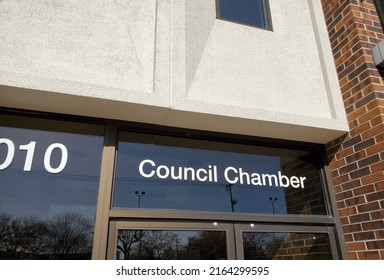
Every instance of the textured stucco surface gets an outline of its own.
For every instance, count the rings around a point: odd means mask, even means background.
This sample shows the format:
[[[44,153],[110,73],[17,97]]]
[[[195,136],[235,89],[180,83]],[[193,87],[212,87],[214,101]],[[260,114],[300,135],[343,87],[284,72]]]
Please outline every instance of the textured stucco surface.
[[[51,0],[0,0],[0,88],[0,106],[137,121],[190,128],[325,143],[348,130],[332,56],[319,0],[270,0],[273,30],[264,30],[216,19],[215,0],[134,0],[130,1],[72,0],[55,1]]]
[[[266,108],[273,111],[329,118],[331,115],[325,85],[310,14],[300,12],[309,9],[306,1],[271,1],[271,10],[273,26],[273,32],[228,22],[221,20],[216,20],[209,37],[205,44],[195,78],[187,93],[190,99],[206,101],[212,103],[219,102],[223,104],[262,109]],[[185,39],[195,41],[193,34]],[[187,49],[187,54],[193,49],[192,44],[186,44],[192,49]],[[188,14],[192,11],[186,10],[186,17],[193,16]],[[187,25],[186,30],[193,29],[191,25]]]
[[[76,82],[82,82],[148,92],[152,91],[153,83],[156,6],[156,1],[117,1],[112,4],[108,1],[49,1],[41,0],[29,1],[10,0],[1,2],[1,25],[2,33],[5,43],[0,44],[0,51],[1,69],[9,71],[39,76]]]

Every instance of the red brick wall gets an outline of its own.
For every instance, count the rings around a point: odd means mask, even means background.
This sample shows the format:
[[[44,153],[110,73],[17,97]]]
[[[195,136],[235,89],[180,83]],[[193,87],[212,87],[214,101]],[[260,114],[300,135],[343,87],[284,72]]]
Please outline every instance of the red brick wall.
[[[375,44],[384,39],[383,31],[372,0],[322,0],[323,9],[334,55],[344,103],[348,119],[350,130],[349,134],[344,138],[337,139],[327,145],[331,173],[346,244],[346,248],[349,259],[384,259],[384,130],[384,73],[377,70],[374,64],[371,50]]]

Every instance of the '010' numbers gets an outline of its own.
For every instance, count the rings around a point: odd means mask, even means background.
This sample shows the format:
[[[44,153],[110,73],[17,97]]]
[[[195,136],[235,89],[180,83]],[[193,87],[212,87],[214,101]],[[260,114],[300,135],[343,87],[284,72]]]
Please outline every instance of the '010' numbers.
[[[68,152],[66,146],[60,143],[54,143],[47,147],[44,157],[44,166],[46,170],[50,173],[59,173],[64,170],[67,163],[68,157]],[[14,158],[15,154],[15,144],[10,139],[4,138],[0,138],[0,145],[7,145],[7,152],[4,161],[0,165],[0,170],[3,170],[10,166]],[[23,171],[31,171],[34,155],[36,144],[35,140],[28,143],[28,144],[19,146],[19,150],[26,151],[26,156]],[[52,153],[57,148],[61,153],[61,159],[59,165],[56,167],[52,167],[51,163],[51,159]]]

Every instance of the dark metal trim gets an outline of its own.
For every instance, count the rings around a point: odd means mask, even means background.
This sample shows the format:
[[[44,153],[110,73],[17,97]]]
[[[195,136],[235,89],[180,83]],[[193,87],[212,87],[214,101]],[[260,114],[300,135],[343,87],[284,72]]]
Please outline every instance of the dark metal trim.
[[[324,191],[326,192],[328,203],[326,203],[326,205],[330,205],[330,210],[329,208],[330,213],[334,218],[335,226],[333,230],[334,230],[335,237],[337,240],[337,249],[339,253],[341,259],[347,259],[347,252],[346,252],[344,236],[342,227],[339,214],[338,211],[337,204],[333,188],[333,185],[331,181],[331,176],[329,168],[329,166],[325,166],[324,169]]]
[[[374,4],[376,8],[377,13],[381,23],[381,26],[384,32],[384,4],[383,0],[373,0]]]
[[[227,213],[217,212],[183,211],[178,211],[158,209],[139,209],[141,210],[136,209],[112,209],[109,213],[110,218],[115,220],[124,219],[157,219],[180,220],[210,220],[234,222],[262,222],[271,224],[271,223],[294,224],[323,225],[334,225],[335,223],[333,218],[328,216],[314,215],[283,215],[261,214],[253,214]]]
[[[335,238],[337,240],[336,245],[337,250],[341,259],[347,259],[347,252],[346,252],[344,236],[337,205],[337,203],[331,178],[330,170],[326,152],[325,147],[324,148],[323,159],[324,165],[321,171],[321,177],[326,203],[325,203],[328,208],[327,211],[333,218],[335,225],[333,229]]]

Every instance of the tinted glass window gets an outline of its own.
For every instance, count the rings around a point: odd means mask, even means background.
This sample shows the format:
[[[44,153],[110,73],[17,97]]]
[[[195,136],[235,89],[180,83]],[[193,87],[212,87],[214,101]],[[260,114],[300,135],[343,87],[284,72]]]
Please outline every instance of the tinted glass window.
[[[41,121],[39,129],[0,126],[0,259],[87,259],[91,258],[94,225],[103,140],[103,136],[82,134],[88,127],[78,127],[77,131],[66,132],[60,131],[74,124],[63,122],[54,125],[55,129],[50,131],[45,129],[56,122]],[[25,119],[24,124],[32,123],[32,119]]]
[[[332,259],[328,235],[324,233],[293,233],[271,232],[243,232],[242,236],[243,238],[244,259],[249,260],[328,260]]]
[[[142,259],[151,260],[223,260],[227,259],[226,235],[225,231],[204,231],[182,230],[147,230],[143,229],[131,230],[122,230],[118,230],[116,259],[121,260],[138,260]]]
[[[218,15],[220,19],[223,19],[248,25],[255,26],[263,28],[267,28],[268,24],[267,20],[264,0],[218,0],[217,4],[218,6]]]
[[[136,208],[178,209],[206,211],[281,214],[326,214],[324,199],[318,169],[315,163],[319,161],[316,156],[308,151],[279,149],[256,146],[231,144],[218,142],[194,140],[189,139],[125,133],[121,133],[118,148],[118,156],[113,207],[117,208],[121,207]]]

